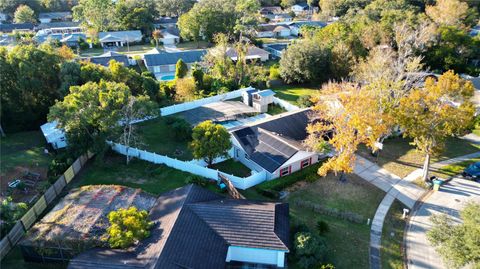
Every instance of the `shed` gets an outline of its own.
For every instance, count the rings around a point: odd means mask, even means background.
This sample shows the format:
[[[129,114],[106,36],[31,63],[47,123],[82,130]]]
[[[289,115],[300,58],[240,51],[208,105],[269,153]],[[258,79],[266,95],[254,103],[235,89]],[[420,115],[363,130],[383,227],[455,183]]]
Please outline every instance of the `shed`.
[[[57,128],[59,122],[55,121],[51,121],[53,122],[48,122],[42,125],[41,128],[43,134],[47,142],[55,149],[65,148],[67,145],[66,137],[64,131],[60,129]]]

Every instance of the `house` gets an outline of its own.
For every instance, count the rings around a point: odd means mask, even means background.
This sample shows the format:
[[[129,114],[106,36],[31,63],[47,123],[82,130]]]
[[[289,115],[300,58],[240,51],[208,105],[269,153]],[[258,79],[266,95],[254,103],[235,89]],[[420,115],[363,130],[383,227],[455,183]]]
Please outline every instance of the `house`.
[[[160,30],[162,35],[162,39],[161,37],[159,41],[163,44],[166,45],[171,45],[176,44],[180,42],[179,32],[177,28],[170,28],[166,29]]]
[[[327,23],[320,21],[296,21],[288,24],[289,27],[291,31],[291,35],[298,36],[300,35],[300,30],[302,26],[311,26],[321,28],[327,26]]]
[[[0,46],[5,46],[14,45],[16,42],[15,37],[13,35],[3,34],[1,35],[0,36]]]
[[[0,12],[0,24],[1,24],[7,21],[8,19],[8,15],[6,13]]]
[[[261,7],[259,12],[260,12],[261,15],[275,14],[279,14],[283,12],[282,8],[279,6],[267,6],[265,7]]]
[[[177,26],[178,18],[176,17],[162,17],[157,20],[155,20],[153,24],[155,28],[176,28]]]
[[[26,32],[30,32],[34,30],[35,26],[33,23],[13,23],[11,24],[0,24],[0,32],[3,33],[11,33],[15,31]]]
[[[263,16],[264,18],[268,18],[271,22],[291,22],[293,19],[289,14],[285,13],[281,14],[268,14]]]
[[[35,27],[35,30],[40,30],[56,28],[62,28],[66,29],[71,28],[71,29],[76,28],[80,29],[80,33],[82,31],[79,26],[80,26],[80,23],[79,22],[69,21],[58,21],[54,22],[46,23],[41,23]]]
[[[42,125],[41,126],[41,130],[48,144],[50,144],[54,149],[58,149],[65,148],[67,145],[66,136],[63,130],[57,128],[58,122],[56,121],[51,121],[53,122],[48,122]]]
[[[78,47],[81,40],[86,40],[86,35],[82,33],[74,33],[72,34],[67,34],[63,35],[62,39],[60,39],[60,42],[65,45],[71,47]]]
[[[128,43],[128,44],[142,41],[142,34],[140,30],[133,30],[129,31],[117,31],[105,32],[101,32],[98,34],[99,42],[100,42],[102,47],[112,47],[110,46],[122,47]]]
[[[46,12],[44,13],[39,13],[39,14],[38,18],[41,23],[49,23],[53,21],[68,21],[72,20],[72,13],[70,12]]]
[[[124,66],[129,66],[129,58],[124,54],[117,53],[117,52],[110,51],[101,55],[92,57],[86,58],[86,60],[92,62],[92,63],[108,67],[111,60],[115,60],[116,61],[124,64]]]
[[[274,57],[281,58],[282,55],[284,51],[288,46],[288,44],[286,43],[278,43],[274,44],[266,44],[264,45],[264,49],[274,56]]]
[[[283,113],[266,119],[262,121],[230,130],[233,147],[234,158],[248,167],[257,171],[265,171],[267,175],[267,180],[285,176],[318,162],[319,158],[319,154],[308,150],[302,143],[307,137],[306,127],[311,122],[310,115],[311,109],[306,109]]]
[[[256,37],[261,38],[268,37],[266,38],[275,37],[287,37],[291,35],[290,29],[287,25],[271,24],[263,24],[265,25],[260,25],[256,30]]]
[[[168,52],[160,51],[154,48],[155,52],[150,52],[143,55],[145,65],[148,70],[154,74],[160,80],[173,80],[177,61],[181,59],[186,63],[189,69],[191,69],[191,67],[194,63],[201,62],[203,57],[206,53],[206,50],[196,50],[173,52]]]
[[[267,89],[268,90],[259,90],[254,89],[250,90],[247,90],[242,93],[242,97],[243,103],[251,107],[255,108],[255,110],[262,113],[266,113],[268,110],[268,106],[273,103],[273,98],[275,94],[276,93],[271,90]]]
[[[269,52],[255,46],[249,46],[247,52],[245,56],[246,60],[259,60],[262,62],[268,61],[269,57]],[[233,61],[237,61],[238,57],[237,49],[230,47],[226,49],[226,55],[232,59]]]
[[[317,7],[311,7],[305,2],[302,3],[298,3],[292,6],[291,9],[297,16],[300,15],[310,15],[319,10],[318,9]]]
[[[39,30],[35,35],[35,39],[38,43],[42,43],[50,39],[54,39],[68,46],[73,47],[78,47],[80,40],[86,40],[86,35],[82,31],[80,27],[58,27],[56,28],[50,28]]]
[[[150,236],[129,250],[98,248],[91,249],[76,256],[69,262],[68,269],[93,268],[143,268],[152,269],[156,268],[169,269],[191,268],[200,269],[223,268],[285,268],[286,256],[289,251],[289,207],[286,203],[255,201],[239,199],[229,199],[196,185],[191,184],[168,192],[157,198],[156,203],[150,211],[150,219],[156,224],[150,231]]]

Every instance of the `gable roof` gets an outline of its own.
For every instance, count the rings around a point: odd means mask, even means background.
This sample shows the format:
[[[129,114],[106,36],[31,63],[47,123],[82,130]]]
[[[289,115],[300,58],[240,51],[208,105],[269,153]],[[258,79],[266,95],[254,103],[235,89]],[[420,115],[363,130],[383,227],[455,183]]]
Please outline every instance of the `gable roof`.
[[[150,212],[150,218],[156,225],[152,228],[150,237],[142,241],[133,251],[101,249],[94,249],[83,253],[74,258],[69,264],[69,268],[84,268],[87,264],[91,266],[114,268],[167,268],[225,268],[227,251],[229,246],[237,246],[272,249],[288,252],[289,229],[288,218],[288,204],[229,199],[195,185],[189,185],[184,187],[168,192],[159,197],[156,204]]]
[[[179,59],[182,59],[186,63],[191,63],[198,62],[202,61],[203,56],[206,54],[206,50],[189,50],[191,51],[169,52],[161,52],[157,54],[153,53],[144,55],[145,65],[150,67],[153,66],[169,65],[176,64]]]
[[[98,35],[100,43],[101,42],[108,42],[123,41],[127,41],[132,42],[141,41],[142,38],[142,34],[140,30],[131,30],[129,31],[118,31],[104,32],[100,32]]]
[[[305,109],[290,113],[277,115],[278,116],[267,118],[266,120],[256,124],[235,129],[231,133],[240,144],[243,150],[248,154],[250,159],[271,173],[275,171],[296,153],[300,150],[305,150],[301,143],[307,136],[306,127],[310,121],[309,116],[310,109]]]
[[[261,56],[265,56],[269,55],[269,52],[255,46],[249,46],[247,51],[246,58],[247,59],[261,58]],[[229,47],[228,49],[227,47],[226,55],[234,60],[236,60],[238,56],[237,50],[235,48]]]
[[[12,24],[0,24],[0,32],[11,32],[15,30],[34,30],[34,26],[35,27],[33,23],[14,23]]]
[[[108,67],[111,60],[115,60],[116,61],[124,64],[124,66],[128,66],[129,65],[128,58],[126,55],[111,51],[110,51],[101,55],[88,58],[89,61],[93,63]]]

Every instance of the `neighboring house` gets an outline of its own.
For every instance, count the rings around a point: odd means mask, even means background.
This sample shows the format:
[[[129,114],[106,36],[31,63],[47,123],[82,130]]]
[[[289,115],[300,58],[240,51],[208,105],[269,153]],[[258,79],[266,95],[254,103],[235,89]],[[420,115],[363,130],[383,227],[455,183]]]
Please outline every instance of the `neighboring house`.
[[[86,35],[82,33],[74,33],[72,34],[64,34],[61,40],[59,41],[63,44],[70,47],[78,47],[81,40],[86,40]]]
[[[197,62],[201,62],[203,57],[206,53],[206,50],[196,50],[173,52],[169,52],[159,51],[158,49],[154,49],[154,50],[147,53],[143,56],[146,68],[151,72],[160,80],[173,80],[177,61],[181,58],[186,64],[190,70],[193,64]]]
[[[276,93],[269,89],[265,90],[261,90],[251,89],[253,90],[248,90],[243,92],[242,95],[243,103],[249,106],[255,108],[256,112],[266,113],[268,110],[268,106],[273,103],[273,99],[275,94]]]
[[[35,39],[38,43],[42,43],[50,39],[54,39],[59,41],[64,44],[71,47],[78,47],[80,39],[86,40],[86,35],[82,31],[80,27],[60,27],[56,28],[51,28],[39,30],[35,35]]]
[[[53,122],[48,122],[42,125],[41,126],[41,130],[47,142],[48,143],[55,149],[65,148],[67,145],[66,137],[64,131],[61,130],[57,128],[58,122],[56,121],[51,121]]]
[[[152,269],[156,268],[169,269],[192,268],[199,269],[222,268],[283,268],[286,264],[286,255],[289,251],[289,206],[285,203],[229,199],[196,185],[191,184],[168,192],[159,197],[150,212],[150,218],[155,224],[150,232],[150,236],[128,250],[99,248],[88,250],[73,258],[68,265],[68,269],[93,268],[143,268]]]
[[[41,23],[48,23],[56,21],[68,21],[72,20],[72,13],[70,12],[46,12],[44,13],[39,13],[39,14],[38,18]]]
[[[267,24],[263,24],[265,25],[260,25],[256,30],[256,37],[260,38],[264,37],[268,38],[275,37],[287,37],[291,35],[291,33],[290,29],[287,25]]]
[[[163,44],[166,45],[171,45],[176,44],[180,42],[180,39],[178,31],[176,28],[170,28],[166,29],[160,30],[162,35],[162,39],[161,37],[159,41]]]
[[[298,3],[292,6],[291,9],[296,15],[310,15],[319,10],[318,9],[317,7],[311,7],[305,2],[303,3]]]
[[[42,23],[36,26],[35,29],[36,31],[40,30],[56,28],[76,28],[80,29],[80,24],[79,22],[67,21],[57,21],[59,22]]]
[[[264,17],[269,19],[272,22],[291,22],[293,19],[289,14],[285,13],[281,14],[270,14],[264,15]]]
[[[320,21],[296,21],[288,24],[289,27],[291,31],[291,35],[298,36],[299,36],[301,27],[304,26],[313,26],[321,28],[327,26],[327,23]]]
[[[0,35],[0,46],[4,46],[15,45],[16,41],[14,36],[12,35],[2,34],[4,35]]]
[[[262,7],[259,12],[260,12],[261,15],[275,14],[279,14],[283,12],[282,8],[279,6],[269,6],[265,7]]]
[[[5,23],[8,19],[8,15],[6,13],[0,12],[0,24],[3,23]]]
[[[159,19],[154,21],[154,27],[159,28],[176,28],[177,26],[178,18],[176,17],[162,17]]]
[[[234,154],[234,158],[245,164],[247,167],[254,168],[258,171],[266,171],[268,180],[288,175],[294,172],[305,168],[319,161],[319,154],[306,149],[302,142],[307,138],[307,133],[306,128],[311,120],[309,116],[311,109],[305,109],[296,111],[283,113],[252,124],[240,127],[231,131]]]
[[[124,54],[117,53],[117,52],[110,51],[98,56],[96,56],[90,57],[85,59],[95,64],[101,65],[107,67],[109,66],[109,62],[112,60],[119,62],[124,64],[124,66],[129,66],[129,58]]]
[[[122,47],[128,43],[128,44],[142,41],[142,34],[140,30],[134,30],[130,31],[119,31],[105,32],[101,32],[98,34],[99,42],[100,42],[102,47],[112,47],[110,46]]]
[[[274,56],[274,57],[281,58],[284,51],[288,46],[288,44],[286,43],[278,43],[276,44],[266,44],[264,45],[264,49]]]
[[[248,48],[247,55],[244,57],[248,60],[259,60],[262,62],[266,62],[269,58],[269,52],[255,46],[251,46]],[[228,49],[227,47],[226,55],[232,59],[233,61],[237,61],[238,57],[238,54],[235,48],[229,47]]]
[[[35,26],[33,23],[13,23],[11,24],[0,24],[0,32],[3,33],[11,33],[15,31],[26,32],[30,32],[34,30]]]

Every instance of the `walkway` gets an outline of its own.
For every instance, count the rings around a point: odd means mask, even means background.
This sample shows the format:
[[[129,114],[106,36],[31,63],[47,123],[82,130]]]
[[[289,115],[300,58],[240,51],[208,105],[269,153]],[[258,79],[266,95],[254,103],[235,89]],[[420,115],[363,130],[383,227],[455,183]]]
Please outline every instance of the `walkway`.
[[[423,201],[418,209],[412,215],[407,228],[406,239],[406,251],[408,264],[408,268],[418,269],[433,268],[447,268],[434,249],[429,243],[426,237],[426,233],[431,227],[430,216],[434,214],[445,213],[459,221],[459,210],[464,206],[467,201],[473,201],[480,202],[480,184],[458,178],[455,178],[440,189],[440,191],[434,192]]]
[[[357,160],[354,171],[360,177],[386,192],[386,195],[378,207],[371,225],[370,242],[370,268],[381,268],[381,259],[380,255],[381,245],[381,241],[384,219],[395,199],[397,199],[410,208],[413,208],[417,200],[424,194],[425,190],[412,183],[403,180],[399,177],[393,174],[364,158],[357,155]]]

